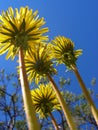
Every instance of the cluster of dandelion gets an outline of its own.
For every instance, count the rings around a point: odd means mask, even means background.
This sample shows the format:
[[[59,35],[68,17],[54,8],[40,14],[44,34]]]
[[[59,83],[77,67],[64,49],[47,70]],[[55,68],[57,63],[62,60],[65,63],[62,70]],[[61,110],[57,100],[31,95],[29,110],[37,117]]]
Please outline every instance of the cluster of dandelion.
[[[57,66],[59,64],[64,64],[66,65],[68,69],[72,70],[75,74],[83,91],[88,102],[90,104],[92,113],[98,125],[98,115],[97,110],[94,104],[79,73],[76,64],[76,62],[78,58],[82,53],[82,49],[75,50],[74,45],[74,44],[70,39],[63,36],[59,36],[55,37],[52,41],[48,43],[48,36],[44,34],[48,32],[48,28],[46,27],[42,27],[45,23],[44,18],[39,18],[38,13],[38,11],[33,12],[33,10],[28,8],[29,7],[21,7],[19,11],[16,7],[16,9],[12,9],[11,7],[6,11],[2,11],[2,13],[0,16],[0,55],[6,53],[6,59],[10,58],[13,60],[17,55],[19,59],[19,68],[18,66],[19,71],[21,86],[22,93],[25,111],[29,130],[39,130],[40,128],[36,115],[36,113],[39,113],[40,117],[45,117],[49,116],[52,118],[53,124],[56,130],[58,130],[59,129],[57,124],[54,118],[53,119],[52,111],[62,109],[63,112],[67,121],[68,125],[71,130],[75,130],[78,128],[77,127],[71,115],[67,105],[60,92],[57,85],[56,84],[52,77],[52,76],[56,74],[57,72],[56,68],[54,68],[54,63],[57,62]],[[39,86],[34,90],[30,90],[29,83],[34,82]],[[44,78],[44,81],[48,79],[49,83],[47,84],[42,83],[42,82]]]

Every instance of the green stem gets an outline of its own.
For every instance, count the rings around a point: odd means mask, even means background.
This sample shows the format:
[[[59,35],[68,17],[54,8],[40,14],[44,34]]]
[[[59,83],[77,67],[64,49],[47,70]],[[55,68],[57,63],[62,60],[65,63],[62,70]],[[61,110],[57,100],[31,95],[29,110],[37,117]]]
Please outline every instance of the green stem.
[[[70,130],[77,130],[75,123],[74,123],[71,115],[65,101],[64,100],[59,90],[58,89],[57,85],[56,84],[50,75],[49,74],[47,75],[49,79],[53,86],[52,86],[60,103],[62,109],[66,118],[67,122],[69,126]]]
[[[32,102],[30,91],[29,84],[27,78],[25,67],[24,60],[24,56],[23,51],[21,48],[19,51],[19,59],[20,73],[20,78],[22,93],[23,99],[25,112],[26,114],[27,121],[29,129],[30,130],[40,130],[39,124],[37,119],[33,103]]]
[[[94,117],[97,124],[98,126],[98,111],[95,106],[93,101],[85,85],[80,75],[76,66],[75,65],[71,65],[71,67],[76,76],[81,87],[86,99],[87,99],[88,102],[90,106],[91,110],[92,113]]]
[[[54,126],[55,130],[59,130],[57,123],[54,117],[50,111],[49,116],[51,117],[53,126]]]

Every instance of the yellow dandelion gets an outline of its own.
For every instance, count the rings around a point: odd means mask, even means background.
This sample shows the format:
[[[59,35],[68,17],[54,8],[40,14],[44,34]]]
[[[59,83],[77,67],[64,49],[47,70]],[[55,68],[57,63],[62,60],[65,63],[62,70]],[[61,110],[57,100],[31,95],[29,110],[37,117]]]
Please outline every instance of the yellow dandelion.
[[[52,88],[51,89],[51,84],[49,83],[45,85],[44,84],[40,84],[39,88],[37,88],[33,90],[31,90],[32,100],[35,107],[36,112],[39,113],[40,117],[43,118],[49,116],[52,111],[56,110],[60,110],[61,108],[59,103],[56,97],[56,95]]]
[[[56,70],[53,66],[53,61],[52,63],[51,58],[50,47],[49,49],[48,45],[40,44],[34,49],[33,48],[30,54],[25,57],[25,63],[26,69],[28,76],[29,81],[32,82],[34,80],[36,84],[42,80],[40,79],[45,79],[47,77],[47,73],[48,74],[52,75],[56,73]]]
[[[7,52],[6,58],[8,59],[10,56],[13,59],[18,52],[21,47],[24,51],[29,51],[33,46],[41,42],[48,40],[48,37],[42,34],[48,32],[48,28],[42,28],[42,27],[45,23],[44,18],[39,18],[38,13],[38,11],[33,12],[33,10],[28,8],[29,7],[21,7],[19,11],[16,7],[16,9],[12,9],[11,7],[6,11],[4,13],[4,10],[0,16],[0,54]]]
[[[64,63],[67,67],[71,68],[70,67],[71,64],[75,64],[78,57],[79,56],[82,54],[82,50],[81,49],[77,50],[74,50],[74,43],[68,38],[63,37],[65,36],[60,36],[56,37],[53,41],[52,39],[51,43],[53,54],[53,58],[57,59],[57,62],[61,64],[62,63]]]

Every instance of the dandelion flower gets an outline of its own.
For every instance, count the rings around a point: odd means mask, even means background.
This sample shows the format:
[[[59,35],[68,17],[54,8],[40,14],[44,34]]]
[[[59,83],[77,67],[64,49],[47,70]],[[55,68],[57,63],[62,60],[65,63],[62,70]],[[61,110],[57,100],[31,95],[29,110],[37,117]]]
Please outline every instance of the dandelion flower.
[[[46,40],[48,40],[48,37],[42,34],[48,32],[48,28],[42,28],[42,27],[45,23],[44,18],[39,18],[38,15],[38,11],[33,12],[33,10],[28,8],[29,7],[21,7],[19,11],[17,8],[13,9],[11,7],[6,11],[4,13],[4,10],[0,16],[0,54],[6,53],[7,52],[6,58],[7,60],[10,56],[13,59],[18,52],[21,47],[24,51],[25,52],[30,50],[31,47],[35,45]]]
[[[43,118],[49,116],[51,112],[55,110],[60,110],[60,108],[61,110],[60,105],[56,97],[56,95],[52,88],[51,89],[51,84],[49,83],[45,85],[44,84],[40,84],[39,88],[37,88],[33,90],[31,90],[32,100],[35,107],[36,112],[39,113],[40,117]]]
[[[53,54],[53,57],[58,60],[56,61],[61,64],[62,63],[63,63],[68,67],[70,68],[70,65],[73,64],[75,65],[76,61],[79,55],[80,56],[82,54],[82,50],[81,49],[75,50],[74,49],[74,43],[68,38],[63,37],[65,36],[59,36],[57,37],[53,40],[51,42]]]
[[[51,58],[50,47],[49,49],[48,45],[40,44],[34,49],[33,48],[30,54],[25,57],[25,63],[26,69],[28,76],[29,81],[32,82],[34,80],[37,85],[41,80],[41,79],[45,79],[47,77],[47,73],[48,74],[52,75],[56,73],[56,70],[53,66],[53,61],[52,63]]]

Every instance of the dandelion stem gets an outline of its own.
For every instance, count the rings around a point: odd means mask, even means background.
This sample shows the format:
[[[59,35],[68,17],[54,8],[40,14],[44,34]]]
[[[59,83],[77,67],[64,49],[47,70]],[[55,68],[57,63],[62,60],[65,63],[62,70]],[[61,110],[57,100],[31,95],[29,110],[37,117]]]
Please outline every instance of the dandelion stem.
[[[68,108],[66,103],[63,98],[59,90],[58,89],[57,85],[56,84],[52,78],[49,74],[47,74],[48,78],[49,79],[53,86],[52,86],[60,103],[60,104],[65,116],[70,129],[71,130],[77,130],[75,123],[74,123],[71,115]]]
[[[78,81],[85,96],[85,97],[87,100],[90,106],[91,110],[92,113],[94,117],[97,124],[98,126],[98,111],[95,106],[93,101],[85,85],[82,79],[76,66],[75,65],[71,65],[71,67],[76,76]]]
[[[53,126],[54,126],[55,130],[59,130],[57,123],[52,113],[50,111],[49,116],[51,117]]]
[[[24,61],[24,57],[22,48],[20,48],[19,53],[19,59],[20,73],[20,78],[22,93],[23,97],[24,107],[26,115],[28,125],[29,129],[30,130],[40,130],[39,124],[37,118],[36,119],[36,114],[34,109],[34,105],[33,105],[30,92],[29,85],[27,78],[25,67]]]

